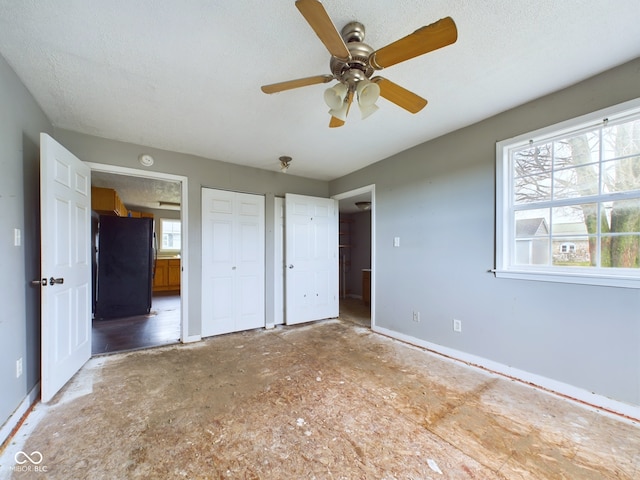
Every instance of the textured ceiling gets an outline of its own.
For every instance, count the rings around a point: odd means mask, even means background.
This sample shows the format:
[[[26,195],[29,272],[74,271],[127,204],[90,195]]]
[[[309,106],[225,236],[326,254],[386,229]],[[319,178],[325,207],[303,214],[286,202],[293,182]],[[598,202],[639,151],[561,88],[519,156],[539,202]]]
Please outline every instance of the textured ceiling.
[[[276,171],[282,154],[294,157],[289,174],[327,180],[337,178],[413,146],[561,88],[640,56],[639,0],[484,0],[451,2],[443,0],[325,0],[323,4],[338,28],[355,19],[367,28],[365,42],[376,49],[448,15],[457,23],[459,35],[455,44],[383,70],[382,75],[429,100],[429,106],[414,116],[381,98],[379,112],[362,121],[354,108],[343,128],[328,129],[329,116],[322,97],[326,85],[311,86],[272,95],[262,93],[259,86],[291,79],[329,73],[329,54],[294,5],[294,0],[236,1],[86,0],[0,0],[0,50],[56,127]]]

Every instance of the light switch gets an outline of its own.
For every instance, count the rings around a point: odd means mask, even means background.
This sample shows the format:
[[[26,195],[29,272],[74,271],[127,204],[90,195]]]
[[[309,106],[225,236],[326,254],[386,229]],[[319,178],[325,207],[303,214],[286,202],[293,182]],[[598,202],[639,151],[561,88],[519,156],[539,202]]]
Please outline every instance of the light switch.
[[[14,228],[14,246],[21,246],[21,230],[17,228]]]
[[[394,247],[399,247],[400,245],[400,237],[394,237],[394,239],[393,243]]]

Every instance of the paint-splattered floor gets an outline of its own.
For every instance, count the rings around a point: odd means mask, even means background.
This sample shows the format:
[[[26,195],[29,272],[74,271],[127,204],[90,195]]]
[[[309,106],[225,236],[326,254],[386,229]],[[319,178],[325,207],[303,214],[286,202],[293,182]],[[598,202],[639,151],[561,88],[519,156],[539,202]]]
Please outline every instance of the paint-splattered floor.
[[[196,344],[172,346],[92,359],[49,406],[38,405],[24,428],[33,430],[22,444],[13,446],[26,453],[41,452],[43,472],[19,472],[13,456],[3,455],[0,473],[18,478],[76,479],[175,478],[310,479],[627,479],[640,478],[640,427],[632,422],[605,415],[501,377],[492,376],[375,334],[352,321],[331,320],[298,327],[282,327],[220,336]],[[14,442],[23,442],[19,432]]]

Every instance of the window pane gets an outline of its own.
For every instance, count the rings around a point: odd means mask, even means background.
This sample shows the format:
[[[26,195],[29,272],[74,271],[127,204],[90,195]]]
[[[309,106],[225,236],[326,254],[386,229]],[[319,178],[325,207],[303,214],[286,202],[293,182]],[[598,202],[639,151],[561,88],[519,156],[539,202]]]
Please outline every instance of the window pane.
[[[590,242],[596,242],[596,236],[572,236],[570,240],[565,237],[553,237],[553,265],[557,266],[576,267],[588,267],[592,266],[590,251]]]
[[[181,220],[171,220],[161,219],[161,250],[181,250]]]
[[[588,204],[579,204],[561,207],[556,207],[552,209],[552,233],[554,236],[561,235],[583,235],[589,233],[596,233],[596,228],[590,225],[589,222],[595,221],[597,217],[597,203],[590,203]]]
[[[603,131],[604,159],[607,160],[627,156],[634,156],[640,154],[640,120],[634,120],[622,124],[604,128]]]
[[[515,242],[514,263],[518,265],[545,265],[549,264],[549,226],[550,213],[549,209],[536,209],[538,210],[519,211],[515,212]]]
[[[621,268],[631,268],[640,269],[640,235],[636,234],[628,235],[603,236],[602,241],[603,258],[602,263],[602,267]]]
[[[639,233],[640,231],[640,198],[636,199],[611,202],[608,204],[611,206],[610,217],[610,224],[611,232],[620,233],[632,232]]]
[[[554,159],[553,168],[556,170],[571,167],[575,167],[599,162],[600,148],[599,133],[599,129],[582,133],[568,137],[558,141],[554,142]]]
[[[597,211],[598,205],[594,203],[552,208],[552,225],[553,265],[560,266],[577,266],[582,267],[595,266],[595,256],[592,263],[592,254],[597,244],[597,236],[588,234],[597,234]]]
[[[515,179],[514,189],[515,201],[516,204],[526,204],[549,200],[551,197],[551,172],[546,173],[526,176]]]
[[[640,156],[636,156],[607,162],[603,163],[603,189],[604,193],[622,192],[640,189]]]
[[[592,165],[581,166],[573,168],[568,168],[554,172],[554,199],[573,198],[598,194],[599,173],[598,164]]]
[[[539,173],[543,173],[551,170],[552,164],[552,144],[548,144],[533,146],[529,146],[523,149],[513,152],[513,159],[514,177],[517,177]]]

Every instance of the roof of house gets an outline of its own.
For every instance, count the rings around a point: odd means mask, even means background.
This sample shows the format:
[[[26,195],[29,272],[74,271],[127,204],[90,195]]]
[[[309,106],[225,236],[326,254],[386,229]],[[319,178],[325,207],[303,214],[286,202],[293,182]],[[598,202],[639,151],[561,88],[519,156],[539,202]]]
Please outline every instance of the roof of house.
[[[536,218],[522,219],[516,221],[516,237],[528,237],[540,235],[544,235],[549,233],[548,225],[545,219],[541,217]]]

